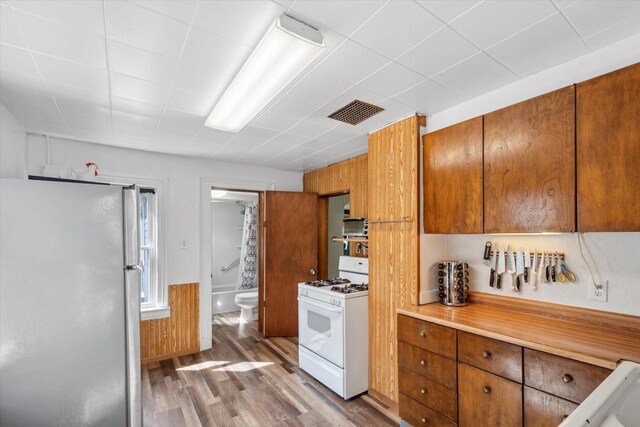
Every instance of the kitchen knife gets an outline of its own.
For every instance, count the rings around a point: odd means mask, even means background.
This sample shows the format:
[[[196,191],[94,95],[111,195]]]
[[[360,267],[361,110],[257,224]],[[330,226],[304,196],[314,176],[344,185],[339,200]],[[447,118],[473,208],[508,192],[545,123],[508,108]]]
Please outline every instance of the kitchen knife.
[[[531,270],[529,278],[529,282],[531,283],[532,287],[533,290],[537,289],[537,274],[538,258],[538,254],[537,249],[534,248],[534,252]]]
[[[556,255],[552,254],[551,255],[551,262],[550,269],[551,281],[555,283],[556,281]]]
[[[511,276],[512,291],[516,291],[515,284],[515,269],[516,271],[515,260],[514,255],[512,247],[508,244],[507,251],[507,270],[506,272]]]
[[[540,264],[538,274],[538,278],[540,282],[545,283],[546,283],[546,272],[545,259],[546,253],[543,251],[541,255],[540,262]]]
[[[531,256],[528,248],[525,248],[524,255],[524,282],[529,284],[530,276],[531,260]]]
[[[502,276],[505,272],[505,259],[504,248],[500,246],[500,250],[499,252],[497,261],[498,265],[497,270],[496,287],[497,289],[501,289],[501,284]]]
[[[490,269],[489,287],[494,287],[494,284],[496,272],[495,267],[496,269],[496,259],[497,255],[495,249],[491,256],[489,261]],[[491,242],[487,242],[485,249],[488,245],[490,249],[491,247]]]
[[[550,261],[549,254],[545,252],[545,262],[544,260],[545,266],[545,283],[550,283],[551,279],[550,274]]]
[[[523,278],[524,270],[523,253],[521,248],[520,247],[517,249],[516,256],[516,292],[519,292],[521,288],[522,278]]]
[[[485,245],[484,253],[483,257],[484,261],[486,264],[490,264],[490,258],[492,246],[492,243],[490,242],[486,242]]]

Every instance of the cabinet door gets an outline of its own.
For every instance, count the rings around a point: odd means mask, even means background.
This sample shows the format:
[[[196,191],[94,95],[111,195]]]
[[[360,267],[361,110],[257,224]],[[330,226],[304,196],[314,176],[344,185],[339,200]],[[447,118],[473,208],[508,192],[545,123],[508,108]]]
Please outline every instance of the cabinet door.
[[[513,427],[522,425],[522,385],[464,364],[459,364],[458,382],[458,395],[459,409],[458,420],[461,427],[471,426],[476,427],[486,426],[491,427]]]
[[[578,197],[578,231],[640,231],[640,165],[640,63],[625,68],[577,85],[577,175]]]
[[[484,233],[509,232],[575,232],[575,87],[567,87],[508,107],[486,115],[484,120]]]
[[[577,404],[525,386],[524,391],[524,423],[525,427],[556,427],[578,406]]]
[[[424,163],[424,221],[425,233],[483,233],[483,227],[483,183],[483,117],[478,117],[429,134],[423,137]]]

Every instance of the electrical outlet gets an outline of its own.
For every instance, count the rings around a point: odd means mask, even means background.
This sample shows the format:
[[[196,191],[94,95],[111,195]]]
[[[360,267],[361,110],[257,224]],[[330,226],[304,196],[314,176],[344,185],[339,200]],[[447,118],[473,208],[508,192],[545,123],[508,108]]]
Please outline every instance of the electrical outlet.
[[[180,248],[182,249],[186,249],[188,247],[187,242],[186,240],[180,240]]]
[[[598,301],[607,302],[608,296],[608,281],[604,282],[606,283],[600,284],[596,284],[592,282],[589,285],[589,292],[588,297],[590,300],[594,300]]]

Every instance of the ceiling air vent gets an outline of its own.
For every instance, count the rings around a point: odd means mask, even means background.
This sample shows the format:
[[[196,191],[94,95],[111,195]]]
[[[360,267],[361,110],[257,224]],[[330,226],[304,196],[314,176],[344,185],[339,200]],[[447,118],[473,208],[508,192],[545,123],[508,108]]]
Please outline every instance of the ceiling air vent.
[[[356,125],[379,113],[385,109],[359,100],[355,100],[334,112],[327,117],[353,125]]]

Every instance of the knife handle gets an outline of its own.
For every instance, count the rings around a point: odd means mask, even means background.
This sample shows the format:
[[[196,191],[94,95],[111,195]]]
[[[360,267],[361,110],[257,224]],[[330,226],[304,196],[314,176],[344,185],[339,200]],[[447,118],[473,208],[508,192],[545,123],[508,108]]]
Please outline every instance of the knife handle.
[[[551,278],[552,282],[556,282],[556,271],[555,266],[551,266],[550,268],[551,272]]]
[[[529,267],[525,267],[524,270],[524,282],[527,283],[528,281],[528,273]]]
[[[490,256],[492,245],[492,243],[490,242],[486,242],[485,245],[483,258],[485,261],[489,261],[490,260]]]
[[[492,268],[490,271],[490,276],[489,285],[490,287],[494,287],[495,273],[495,269]]]
[[[497,275],[496,273],[496,285],[495,285],[497,289],[501,289],[501,284],[502,274],[498,273]]]
[[[521,275],[517,274],[515,280],[515,291],[518,292],[519,292],[520,288],[520,281]]]

